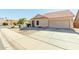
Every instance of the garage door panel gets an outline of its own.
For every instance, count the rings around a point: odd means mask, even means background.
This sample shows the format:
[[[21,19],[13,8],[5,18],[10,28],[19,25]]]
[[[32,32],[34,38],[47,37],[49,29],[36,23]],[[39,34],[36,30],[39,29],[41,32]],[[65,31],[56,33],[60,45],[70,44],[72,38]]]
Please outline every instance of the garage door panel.
[[[63,20],[65,21],[56,21],[54,20],[49,22],[49,27],[54,28],[69,28],[69,21]]]

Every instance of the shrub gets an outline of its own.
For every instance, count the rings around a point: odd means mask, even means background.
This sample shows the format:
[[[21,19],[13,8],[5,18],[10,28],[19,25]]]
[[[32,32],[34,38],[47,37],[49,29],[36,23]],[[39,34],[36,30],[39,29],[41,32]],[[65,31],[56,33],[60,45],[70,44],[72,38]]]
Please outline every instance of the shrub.
[[[5,22],[3,24],[4,26],[9,24]]]
[[[12,24],[15,26],[18,24],[15,22]]]

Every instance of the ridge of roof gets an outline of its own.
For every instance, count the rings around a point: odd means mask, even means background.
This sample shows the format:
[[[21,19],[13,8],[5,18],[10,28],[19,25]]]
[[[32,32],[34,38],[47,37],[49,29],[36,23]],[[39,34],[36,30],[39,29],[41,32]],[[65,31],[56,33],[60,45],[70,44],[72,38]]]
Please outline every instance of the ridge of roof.
[[[54,13],[62,12],[67,11],[71,11],[69,10],[60,10],[62,11],[57,11],[45,13],[43,14]]]

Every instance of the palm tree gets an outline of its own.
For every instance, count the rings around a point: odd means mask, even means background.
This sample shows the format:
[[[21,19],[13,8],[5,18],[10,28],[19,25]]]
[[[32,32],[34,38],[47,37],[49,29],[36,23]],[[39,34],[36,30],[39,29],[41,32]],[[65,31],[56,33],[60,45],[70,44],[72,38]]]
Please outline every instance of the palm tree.
[[[18,22],[17,23],[19,26],[20,29],[22,24],[23,25],[25,23],[26,19],[27,18],[20,18]]]

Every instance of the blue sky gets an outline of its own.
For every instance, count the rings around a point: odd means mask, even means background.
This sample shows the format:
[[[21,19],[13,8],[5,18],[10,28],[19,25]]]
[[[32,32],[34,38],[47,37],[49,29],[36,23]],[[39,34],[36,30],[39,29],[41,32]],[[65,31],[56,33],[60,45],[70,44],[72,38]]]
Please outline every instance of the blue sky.
[[[0,9],[0,18],[2,18],[6,17],[10,19],[25,18],[30,19],[31,18],[37,14],[41,14],[51,12],[60,11],[64,9]],[[77,15],[76,14],[78,10],[76,9],[71,9],[71,10],[73,13],[73,14]]]

